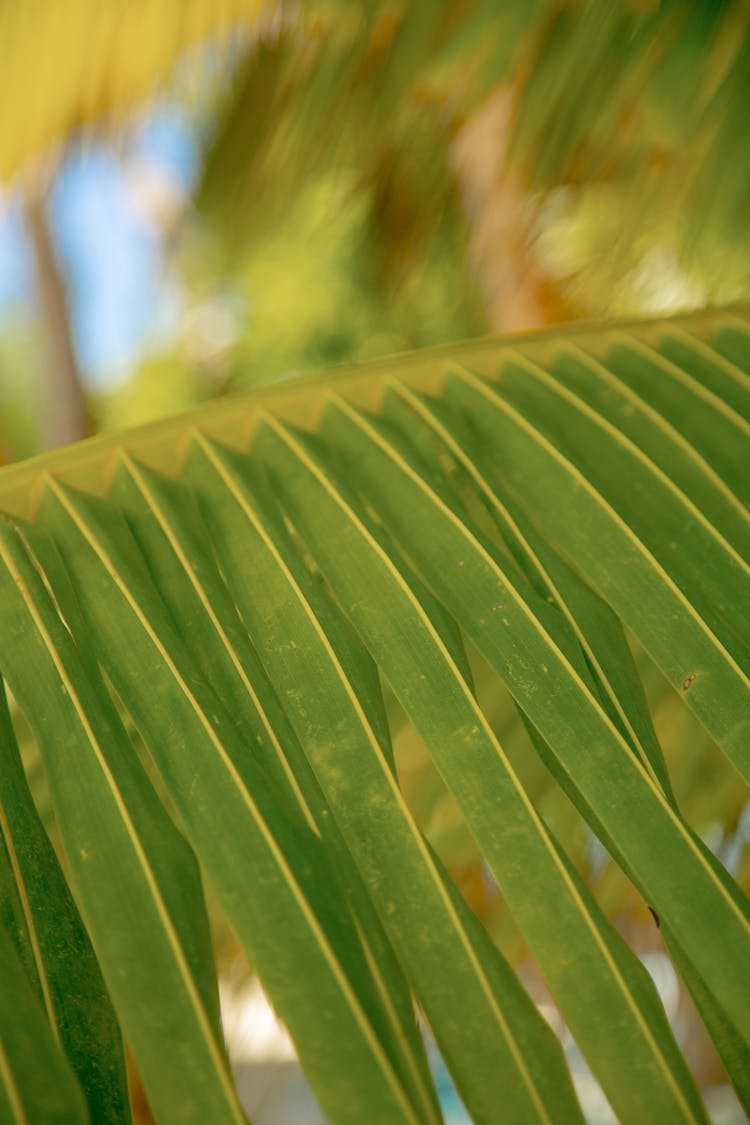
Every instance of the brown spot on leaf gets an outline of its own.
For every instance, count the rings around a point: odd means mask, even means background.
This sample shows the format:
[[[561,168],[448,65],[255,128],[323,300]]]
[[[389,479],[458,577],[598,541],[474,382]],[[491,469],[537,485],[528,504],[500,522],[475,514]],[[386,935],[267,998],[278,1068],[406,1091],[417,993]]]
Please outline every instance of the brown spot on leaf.
[[[683,692],[688,691],[693,682],[697,678],[697,673],[693,672],[688,675],[683,682],[682,687]]]

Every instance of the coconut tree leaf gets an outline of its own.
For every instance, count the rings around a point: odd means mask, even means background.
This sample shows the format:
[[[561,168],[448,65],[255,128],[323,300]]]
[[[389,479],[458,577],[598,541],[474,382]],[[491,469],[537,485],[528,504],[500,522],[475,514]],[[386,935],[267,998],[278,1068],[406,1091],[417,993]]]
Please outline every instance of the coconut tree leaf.
[[[2,984],[0,991],[0,1115],[11,1125],[24,1125],[31,1121],[44,1121],[56,1125],[84,1125],[89,1120],[83,1095],[61,1050],[10,937],[4,927],[0,925],[0,977]]]
[[[124,458],[113,493],[123,505],[161,595],[192,649],[201,653],[201,666],[247,745],[253,747],[270,774],[302,812],[316,834],[321,836],[330,850],[357,919],[358,931],[372,975],[391,1023],[395,1046],[405,1048],[400,1071],[416,1104],[421,1102],[426,1119],[440,1118],[420,1034],[416,1025],[412,997],[336,822],[302,750],[276,692],[264,670],[231,597],[220,576],[211,551],[208,531],[190,492],[182,485]],[[352,677],[361,698],[371,680],[368,696],[372,698],[376,676],[369,675],[365,662],[359,661],[362,678]],[[388,746],[383,707],[374,708],[374,723],[380,744]],[[167,539],[172,549],[164,549]]]
[[[54,1036],[66,1054],[84,1092],[92,1120],[130,1122],[130,1112],[121,1031],[85,929],[52,846],[40,820],[28,788],[5,697],[4,687],[0,682],[0,834],[10,879],[4,903],[13,898],[17,906],[13,935],[31,983],[43,1005]]]
[[[717,937],[714,912],[696,899],[698,884],[727,920],[722,940],[733,930],[740,958],[747,946],[748,916],[746,901],[729,893],[662,792],[629,747],[534,612],[533,604],[486,540],[451,508],[444,497],[434,492],[389,441],[382,427],[336,398],[327,416],[324,433],[347,453],[347,472],[366,482],[368,496],[448,609],[458,618],[556,754],[559,761],[632,871],[637,871],[644,893],[655,908],[669,916],[669,899],[683,921],[681,934],[687,948],[690,928],[685,910],[695,909],[695,961],[715,976],[717,991],[741,1019],[733,982],[716,960],[709,971],[706,945],[697,931]],[[630,799],[643,817],[647,808],[652,840],[660,836],[659,849],[634,857],[643,844],[629,810]],[[572,723],[562,723],[568,686],[576,685],[570,700]],[[537,690],[539,673],[554,682],[554,692]],[[605,794],[613,784],[620,797],[616,805]],[[607,744],[606,765],[594,763]],[[645,881],[649,867],[656,879],[649,887]],[[675,848],[674,862],[666,861],[667,849]],[[503,604],[502,614],[491,613],[495,604]],[[428,510],[429,534],[422,522]],[[686,883],[679,893],[680,872]]]
[[[670,561],[689,552],[694,534],[702,546],[708,544],[710,533],[683,508],[687,536],[681,552],[676,507],[670,518],[671,534],[656,546],[656,527],[649,527],[655,554],[628,521],[633,511],[627,503],[622,514],[597,487],[535,422],[488,383],[464,371],[451,377],[445,392],[450,401],[464,409],[495,452],[492,472],[502,474],[504,483],[518,496],[519,465],[523,465],[525,507],[540,505],[550,535],[633,631],[742,773],[750,775],[744,731],[747,676],[738,662],[745,647],[734,627],[727,597],[723,594],[718,607],[709,607],[696,575],[697,559],[675,564]],[[735,552],[726,552],[714,538],[709,555],[722,561],[716,573],[725,577],[741,597],[745,566]],[[620,493],[624,490],[633,461],[627,456],[620,467]],[[616,464],[620,440],[611,435],[611,460]],[[651,485],[642,479],[640,491],[644,496]],[[615,486],[616,469],[606,470]],[[670,618],[668,634],[660,625]],[[685,592],[682,582],[692,583]],[[679,582],[671,573],[677,569]]]
[[[535,1120],[548,1118],[553,1106],[567,1118],[578,1120],[578,1109],[547,1029],[513,976],[498,957],[489,957],[456,907],[443,875],[407,810],[388,759],[368,721],[361,697],[354,694],[347,672],[350,658],[337,644],[338,612],[305,572],[256,469],[204,440],[199,442],[200,468],[191,470],[191,479],[199,481],[205,511],[233,590],[271,676],[290,701],[290,716],[345,836],[467,1107],[478,1121],[491,1121],[500,1098],[511,1113]],[[462,996],[468,1018],[456,1022],[454,1004],[456,995]],[[342,769],[340,753],[343,746],[352,765]],[[260,569],[266,577],[260,592],[254,578]]]
[[[166,815],[137,760],[93,660],[73,605],[59,580],[56,584],[66,608],[64,621],[43,577],[38,559],[29,554],[31,540],[40,541],[38,529],[20,530],[4,521],[0,524],[2,663],[9,683],[35,731],[44,760],[63,844],[84,919],[151,1102],[158,1113],[177,1112],[187,1120],[242,1121],[220,1037],[215,976],[198,871],[191,852]],[[55,573],[53,551],[41,548],[49,572]],[[75,772],[68,768],[68,759],[77,762]],[[67,622],[77,631],[75,643]]]
[[[51,484],[44,506],[46,523],[76,548],[65,555],[91,628],[104,638],[103,665],[146,742],[183,824],[279,1013],[291,1029],[308,1076],[324,1107],[335,1117],[356,1106],[377,1121],[415,1121],[418,1117],[398,1072],[399,1057],[350,914],[337,902],[335,870],[320,840],[297,808],[270,779],[264,767],[248,755],[244,743],[171,621],[123,516],[92,497]],[[140,677],[132,677],[132,652],[138,652]],[[300,993],[300,973],[310,985]]]
[[[558,628],[558,641],[566,645],[570,659],[579,658],[579,670],[588,669],[604,707],[666,792],[670,793],[670,783],[632,655],[617,617],[601,599],[571,570],[507,495],[500,497],[467,454],[472,440],[462,417],[446,410],[439,400],[416,395],[401,383],[394,384],[384,399],[383,414],[400,426],[406,441],[419,449],[420,456],[444,486],[449,482],[439,470],[441,457],[449,456],[452,460],[451,480],[455,489],[460,488],[455,476],[459,471],[465,478],[464,494],[481,498],[511,555],[534,588],[548,603],[558,607],[571,629]],[[582,665],[576,648],[580,648],[587,664]],[[420,431],[420,420],[430,429]],[[498,613],[503,607],[499,603],[493,610]]]
[[[390,725],[407,715],[455,803],[450,815],[497,881],[506,915],[497,936],[517,926],[580,1046],[621,1120],[705,1120],[705,1111],[650,980],[612,923],[616,903],[637,891],[659,920],[669,950],[745,1104],[750,1002],[750,919],[741,889],[693,829],[718,816],[738,818],[747,799],[727,759],[747,773],[746,518],[743,505],[748,344],[745,310],[737,308],[650,324],[572,327],[508,341],[486,339],[320,376],[206,406],[197,414],[98,439],[0,472],[0,667],[38,740],[75,900],[158,1120],[241,1120],[224,1054],[197,858],[292,1036],[321,1105],[331,1121],[440,1121],[411,996],[416,997],[473,1118],[494,1122],[500,1105],[518,1119],[581,1120],[559,1046],[484,925],[468,908],[409,804]],[[10,859],[20,832],[12,824],[0,853],[4,928],[38,1010],[40,981],[22,894],[29,881]],[[613,857],[593,894],[584,877],[583,838],[598,837]],[[16,759],[0,786],[5,817],[11,796]],[[124,711],[143,738],[137,754],[120,717]],[[726,757],[711,748],[687,708],[716,736]],[[506,688],[523,717],[532,744],[506,702]]]
[[[273,469],[276,487],[282,489],[286,508],[426,743],[438,767],[457,800],[560,1006],[614,1106],[624,1115],[636,1112],[637,1099],[653,1105],[653,1097],[664,1097],[672,1114],[699,1119],[702,1113],[657,1002],[638,966],[600,915],[592,898],[571,880],[570,869],[530,802],[468,689],[442,647],[421,607],[336,480],[289,430],[270,420],[257,439],[259,453]],[[583,1000],[579,973],[574,984],[557,951],[562,947],[586,950],[588,997]],[[618,1020],[617,1057],[612,1058],[596,1027],[604,995],[612,1018]],[[347,448],[347,470],[355,477],[368,467],[368,452],[362,441]],[[463,562],[453,549],[447,555],[433,523],[431,548],[460,567]],[[635,1064],[644,1077],[651,1072],[648,1094],[643,1086],[635,1093],[627,1075]],[[404,498],[414,536],[420,534],[412,497]],[[399,526],[398,537],[408,554],[416,559],[413,542]],[[381,465],[380,488],[390,488]],[[322,431],[332,436],[337,430],[325,423]],[[368,496],[373,499],[372,478],[368,478]],[[625,1052],[633,1052],[629,1062],[623,1066]]]

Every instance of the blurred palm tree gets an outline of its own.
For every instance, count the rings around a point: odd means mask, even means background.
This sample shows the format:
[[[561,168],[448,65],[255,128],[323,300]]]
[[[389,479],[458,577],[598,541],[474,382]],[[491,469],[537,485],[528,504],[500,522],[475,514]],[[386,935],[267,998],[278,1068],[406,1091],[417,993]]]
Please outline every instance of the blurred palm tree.
[[[213,51],[194,63],[210,107],[203,124],[204,165],[195,200],[201,225],[215,236],[207,256],[193,237],[182,241],[181,269],[203,295],[213,290],[270,288],[287,320],[302,301],[290,280],[297,266],[308,293],[315,288],[322,244],[339,243],[320,277],[337,301],[315,310],[288,349],[263,346],[263,316],[256,310],[238,337],[230,375],[255,379],[314,365],[470,334],[483,327],[514,331],[577,315],[647,305],[650,288],[677,305],[746,292],[750,159],[741,143],[750,95],[750,19],[746,4],[710,0],[651,3],[567,1],[367,3],[355,6],[317,0],[296,4],[251,2],[102,5],[82,0],[61,7],[39,0],[1,9],[6,113],[0,133],[0,175],[26,186],[37,235],[44,230],[39,185],[70,138],[126,125],[136,105],[162,85],[173,60],[190,44],[213,35]],[[40,289],[52,356],[46,367],[62,396],[45,431],[47,445],[81,436],[88,426],[64,318],[65,287],[52,255],[38,253]],[[283,282],[257,266],[284,257]],[[197,397],[225,388],[226,379],[209,377]],[[171,369],[179,381],[191,359],[181,354]],[[305,242],[314,244],[312,272],[305,269]],[[278,341],[278,315],[269,315],[269,335]]]
[[[0,8],[5,114],[0,135],[0,176],[15,178],[33,202],[65,144],[103,129],[121,136],[136,107],[167,80],[172,62],[188,46],[212,35],[213,47],[193,59],[204,161],[193,212],[177,240],[179,266],[197,303],[235,292],[254,308],[232,334],[232,354],[223,366],[179,346],[171,361],[148,362],[146,370],[194,389],[163,401],[163,407],[185,405],[229,385],[368,354],[377,354],[492,329],[513,331],[579,315],[731,299],[748,291],[749,154],[742,142],[750,99],[750,13],[742,0],[664,0],[658,3],[540,0],[344,4],[320,0],[297,3],[202,2],[107,5],[75,0],[64,7],[38,0]],[[66,425],[47,431],[47,445],[81,436],[87,424],[63,321],[48,311],[64,308],[64,282],[51,256],[37,255],[54,361],[46,369],[67,402],[51,413]],[[196,365],[208,377],[189,383]]]

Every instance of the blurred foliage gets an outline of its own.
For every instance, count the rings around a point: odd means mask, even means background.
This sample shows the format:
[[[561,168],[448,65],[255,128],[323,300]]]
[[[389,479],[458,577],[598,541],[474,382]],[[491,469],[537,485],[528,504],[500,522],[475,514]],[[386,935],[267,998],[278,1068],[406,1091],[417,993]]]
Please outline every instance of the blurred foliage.
[[[39,389],[39,361],[34,328],[31,318],[19,317],[14,321],[13,325],[0,334],[0,419],[4,420],[0,426],[0,464],[22,459],[35,453],[39,447],[37,424]]]
[[[213,41],[170,77],[173,94],[190,109],[201,156],[200,180],[179,214],[164,217],[165,271],[181,294],[183,311],[172,340],[150,345],[129,383],[94,405],[100,426],[124,425],[176,411],[228,390],[319,367],[494,330],[518,330],[579,316],[658,312],[736,299],[750,292],[750,158],[743,142],[750,97],[750,12],[744,0],[510,0],[499,6],[486,0],[373,0],[354,6],[331,0],[170,5],[156,2],[98,7],[81,0],[61,9],[38,0],[30,6],[1,5],[7,112],[3,127],[0,175],[8,175],[46,142],[84,125],[83,142],[104,123],[106,137],[169,74],[169,62],[186,46],[211,33]],[[128,133],[120,127],[113,137],[127,165]]]
[[[750,212],[750,172],[742,140],[749,99],[750,14],[745,4],[708,2],[616,3],[372,3],[355,6],[313,1],[276,7],[228,63],[229,80],[202,129],[203,173],[175,244],[173,267],[186,287],[188,307],[180,337],[168,355],[147,359],[134,384],[105,410],[102,421],[133,421],[191,404],[216,393],[329,364],[494,330],[515,330],[576,316],[664,311],[735,299],[750,292],[747,217]]]
[[[638,236],[676,246],[681,265],[694,267],[716,258],[717,239],[723,256],[749,233],[750,167],[742,141],[750,93],[750,14],[745,3],[681,0],[656,3],[613,2],[436,3],[348,5],[310,2],[274,24],[254,43],[236,75],[235,93],[224,104],[219,132],[208,154],[198,203],[232,234],[231,247],[242,246],[258,227],[281,217],[302,183],[319,167],[354,168],[361,184],[397,186],[402,207],[381,213],[377,231],[380,246],[413,254],[421,233],[435,227],[455,187],[444,152],[455,135],[497,89],[511,91],[514,109],[498,169],[520,168],[530,198],[567,188],[566,198],[577,206],[592,193],[595,227],[604,221],[613,281],[623,275],[624,259],[643,252]]]
[[[458,252],[447,244],[460,233],[448,223],[421,255],[425,275],[410,271],[395,292],[382,285],[369,228],[368,197],[349,183],[320,176],[301,186],[280,224],[268,225],[257,233],[250,251],[228,264],[225,245],[194,224],[184,231],[179,251],[179,275],[189,294],[180,336],[173,347],[144,361],[134,380],[102,403],[102,424],[124,425],[185,408],[227,391],[298,374],[315,367],[371,357],[474,334],[483,329],[483,321],[470,278],[457,278],[452,266]]]

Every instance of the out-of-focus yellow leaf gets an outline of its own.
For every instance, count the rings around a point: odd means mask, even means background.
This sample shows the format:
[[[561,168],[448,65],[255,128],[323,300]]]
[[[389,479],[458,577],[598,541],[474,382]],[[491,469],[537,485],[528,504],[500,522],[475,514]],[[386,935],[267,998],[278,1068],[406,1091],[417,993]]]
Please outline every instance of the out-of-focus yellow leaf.
[[[0,0],[0,49],[2,100],[0,107],[0,180],[8,180],[32,155],[60,137],[103,113],[121,116],[135,103],[149,95],[182,49],[205,38],[249,27],[267,5],[264,0],[110,0],[106,3],[89,0]]]

